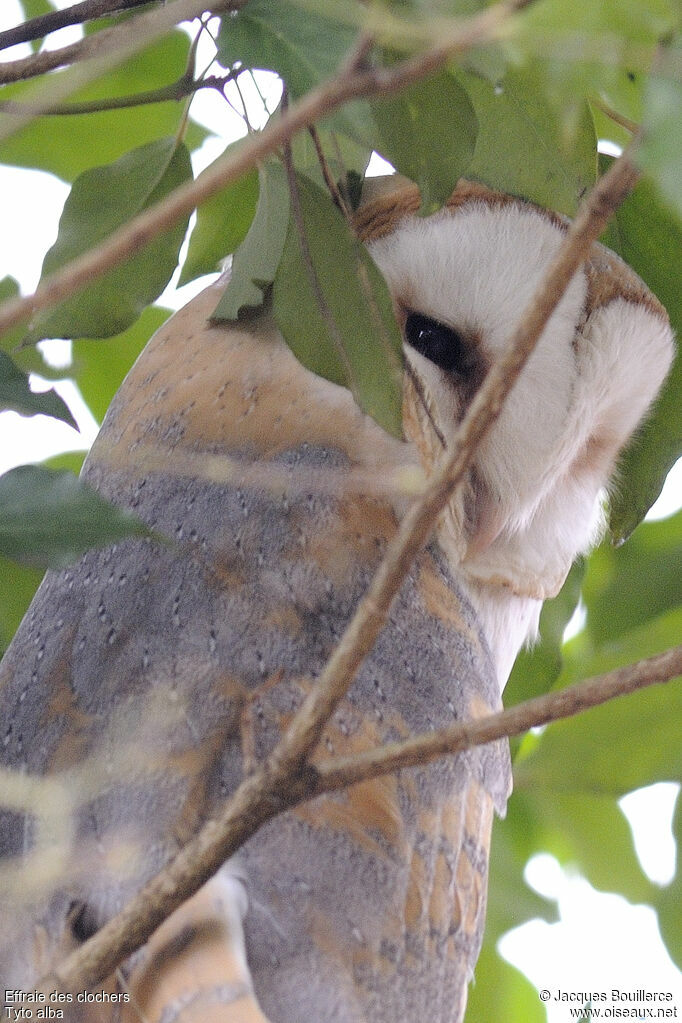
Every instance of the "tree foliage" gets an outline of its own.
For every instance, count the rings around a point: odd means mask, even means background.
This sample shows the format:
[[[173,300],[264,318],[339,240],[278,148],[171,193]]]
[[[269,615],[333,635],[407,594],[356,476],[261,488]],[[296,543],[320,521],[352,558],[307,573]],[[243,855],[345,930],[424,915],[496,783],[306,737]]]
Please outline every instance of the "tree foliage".
[[[350,387],[360,405],[393,433],[400,429],[399,340],[384,282],[354,238],[342,211],[352,209],[372,151],[420,186],[424,214],[436,209],[465,175],[572,216],[609,159],[599,153],[629,144],[643,177],[610,225],[605,241],[633,266],[666,306],[679,336],[682,332],[679,254],[682,249],[682,104],[680,6],[675,0],[546,0],[490,5],[478,0],[416,0],[354,4],[308,0],[216,4],[218,15],[156,37],[145,28],[135,53],[110,51],[105,66],[83,83],[79,56],[46,77],[27,68],[25,80],[0,77],[0,162],[51,171],[71,184],[56,240],[43,262],[43,280],[109,237],[114,230],[192,180],[190,159],[208,133],[192,120],[192,99],[202,89],[215,89],[238,105],[250,76],[264,69],[282,78],[284,98],[268,115],[270,125],[333,78],[343,82],[371,68],[372,81],[347,102],[320,106],[312,133],[301,132],[213,195],[200,207],[182,260],[187,219],[179,218],[126,260],[8,331],[0,342],[0,407],[69,419],[70,413],[54,391],[33,394],[26,373],[55,376],[34,345],[54,336],[74,339],[71,376],[99,420],[125,373],[167,312],[154,306],[180,259],[183,284],[216,269],[222,257],[233,254],[233,276],[215,312],[216,320],[248,316],[267,304],[294,352],[308,367]],[[522,871],[531,855],[544,850],[580,870],[595,886],[656,907],[670,954],[682,964],[682,919],[669,908],[679,902],[680,870],[666,892],[653,885],[641,869],[618,798],[637,787],[682,776],[679,736],[682,695],[679,688],[651,689],[524,738],[515,748],[515,794],[494,838],[488,931],[467,1020],[541,1021],[545,1012],[520,975],[496,956],[495,943],[509,928],[554,909],[524,884]],[[621,549],[607,541],[570,575],[561,594],[543,609],[541,644],[520,656],[507,691],[508,704],[663,650],[680,640],[682,619],[679,565],[681,516],[644,524]],[[34,565],[57,566],[83,548],[142,528],[55,469],[17,470],[0,479],[0,642],[7,644],[39,580]],[[613,540],[627,538],[655,499],[669,468],[682,449],[681,362],[679,358],[652,417],[625,455],[609,513]],[[118,26],[131,39],[141,15],[133,9],[84,24],[85,43]],[[563,645],[563,632],[582,594],[586,618],[579,636]],[[23,0],[26,18],[55,11],[49,0]],[[196,40],[215,39],[211,66],[198,64]],[[18,286],[10,279],[0,282],[0,298],[12,298]],[[396,88],[387,81],[408,67],[417,69]],[[239,152],[241,143],[228,142],[225,159]],[[28,118],[29,107],[50,111]]]

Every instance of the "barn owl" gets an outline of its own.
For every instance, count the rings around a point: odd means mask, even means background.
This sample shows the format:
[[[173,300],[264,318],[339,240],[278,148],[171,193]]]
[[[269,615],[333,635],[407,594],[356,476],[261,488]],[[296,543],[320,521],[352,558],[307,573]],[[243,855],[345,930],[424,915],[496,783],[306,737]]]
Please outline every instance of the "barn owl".
[[[33,802],[8,801],[0,817],[0,847],[4,856],[0,966],[2,987],[30,989],[71,948],[113,915],[181,846],[273,746],[318,676],[396,529],[406,498],[381,484],[418,465],[428,474],[440,461],[479,382],[507,341],[566,229],[558,216],[462,181],[443,212],[419,219],[417,190],[395,181],[375,186],[357,215],[356,230],[387,279],[405,341],[404,441],[391,438],[357,408],[349,392],[303,369],[266,316],[234,326],[208,325],[221,285],[210,287],[157,331],[119,391],[84,467],[85,479],[174,539],[173,547],[136,539],[93,553],[62,573],[48,573],[0,669],[4,768],[36,778]],[[494,809],[503,814],[511,783],[506,745],[498,743],[425,768],[375,780],[295,808],[264,826],[220,873],[172,916],[106,987],[131,1001],[80,1007],[74,1019],[247,1023],[461,1021],[483,929],[490,829]],[[542,600],[557,592],[576,554],[586,549],[600,529],[600,495],[621,448],[649,407],[667,373],[673,341],[664,310],[634,274],[607,250],[597,246],[564,295],[500,417],[475,458],[462,494],[448,506],[395,601],[386,628],[325,732],[317,757],[350,752],[495,710],[518,648],[535,634]]]

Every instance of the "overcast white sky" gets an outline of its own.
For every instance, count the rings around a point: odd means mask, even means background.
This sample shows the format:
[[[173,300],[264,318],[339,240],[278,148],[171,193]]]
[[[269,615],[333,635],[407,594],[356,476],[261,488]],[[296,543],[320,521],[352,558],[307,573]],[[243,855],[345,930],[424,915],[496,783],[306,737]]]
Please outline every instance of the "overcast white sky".
[[[503,940],[503,953],[542,989],[572,991],[648,988],[672,992],[679,1013],[682,1017],[682,975],[670,960],[661,941],[654,913],[645,907],[634,907],[618,896],[596,893],[584,880],[562,871],[551,856],[536,857],[527,870],[528,881],[541,893],[558,900],[562,921],[552,926],[535,920]],[[56,236],[59,214],[68,190],[67,185],[42,172],[0,167],[0,279],[9,274],[19,281],[23,292],[32,291],[38,281],[42,256]],[[60,451],[89,447],[97,426],[71,383],[61,390],[79,421],[80,434],[61,423],[38,416],[28,419],[9,412],[0,414],[0,472],[23,462],[40,460]],[[628,796],[622,805],[634,829],[636,844],[643,867],[654,881],[665,884],[674,874],[675,849],[669,825],[678,786],[666,784]],[[211,128],[221,123],[223,138],[207,142],[194,170],[198,170],[221,151],[227,138],[235,135],[240,125],[216,95],[202,96],[194,109]],[[678,464],[653,514],[661,518],[682,504],[682,462]],[[17,0],[0,0],[0,31],[17,23],[21,17]],[[548,1023],[565,1023],[570,1018],[566,1006],[548,1002]],[[190,296],[187,288],[180,295],[171,288],[163,297],[163,302],[177,308]],[[68,358],[68,344],[52,345],[52,358]],[[70,0],[58,0],[57,7],[70,6]]]

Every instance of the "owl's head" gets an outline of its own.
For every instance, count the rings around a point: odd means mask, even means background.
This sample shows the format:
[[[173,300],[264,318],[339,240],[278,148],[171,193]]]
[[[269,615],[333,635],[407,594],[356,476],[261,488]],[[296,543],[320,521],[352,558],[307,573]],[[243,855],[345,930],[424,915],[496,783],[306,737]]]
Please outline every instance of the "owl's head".
[[[448,509],[440,525],[440,541],[468,578],[536,603],[535,623],[541,600],[558,592],[574,558],[588,547],[600,530],[602,493],[613,473],[617,456],[653,401],[669,369],[675,347],[666,312],[634,273],[608,250],[595,245],[590,261],[577,273],[557,307],[496,422],[477,453],[461,498]],[[370,252],[388,281],[405,341],[406,371],[404,414],[406,435],[416,443],[428,470],[441,458],[488,367],[504,350],[562,241],[567,224],[555,214],[474,184],[461,182],[445,210],[427,219],[414,214],[418,198],[413,189],[380,198],[367,206],[364,231]],[[393,216],[376,217],[376,204],[396,203]]]

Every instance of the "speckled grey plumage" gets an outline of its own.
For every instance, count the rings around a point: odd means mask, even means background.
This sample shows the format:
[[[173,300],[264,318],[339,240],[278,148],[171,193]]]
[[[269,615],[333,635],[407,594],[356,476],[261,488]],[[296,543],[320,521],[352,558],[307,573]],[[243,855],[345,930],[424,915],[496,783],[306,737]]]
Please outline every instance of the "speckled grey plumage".
[[[64,572],[48,574],[2,665],[2,765],[37,775],[78,755],[114,756],[114,744],[145,740],[145,761],[122,781],[106,775],[79,811],[79,841],[97,844],[95,869],[30,910],[28,918],[44,919],[50,932],[58,935],[62,917],[72,899],[83,899],[104,920],[176,849],[176,809],[188,792],[188,780],[164,767],[165,756],[199,746],[211,733],[222,735],[214,763],[207,765],[206,801],[199,815],[203,819],[236,784],[242,771],[235,708],[220,687],[227,673],[252,690],[281,669],[285,676],[263,701],[280,713],[301,702],[295,678],[317,675],[369,579],[374,564],[355,566],[342,590],[332,586],[302,544],[296,558],[290,558],[294,521],[301,523],[301,535],[334,514],[333,500],[307,497],[293,502],[170,477],[134,481],[93,468],[85,475],[106,494],[135,509],[154,527],[180,539],[172,549],[136,539],[90,554]],[[337,941],[352,945],[372,941],[370,904],[380,903],[384,892],[406,884],[404,864],[358,850],[340,834],[313,834],[309,826],[289,814],[265,827],[241,853],[251,905],[246,927],[250,961],[263,1007],[274,1021],[294,1020],[304,997],[312,1005],[329,1004],[327,1019],[345,1021],[410,1018],[407,1007],[430,982],[424,947],[394,949],[395,975],[388,986],[349,970],[345,989],[336,991],[306,927],[311,908],[338,923]],[[497,695],[483,643],[473,649],[466,639],[424,611],[413,573],[403,587],[386,629],[364,665],[337,722],[366,714],[380,722],[388,707],[415,733],[452,722],[474,682],[485,701],[494,707]],[[472,775],[488,788],[501,812],[507,795],[507,774],[499,769],[503,750],[492,746],[418,772],[421,799],[435,805],[449,788],[454,794]],[[143,864],[130,878],[112,876],[104,866],[100,847],[120,834],[144,845]],[[26,923],[17,912],[1,928],[11,947],[3,951],[3,969],[19,948],[19,961],[2,980],[8,984],[29,983]],[[23,828],[16,813],[0,816],[2,855],[16,854],[31,841],[32,827]],[[281,603],[295,608],[303,625],[297,638],[267,620]],[[55,680],[69,691],[81,717],[77,734],[69,734],[75,718],[54,708]],[[263,755],[280,733],[264,712],[258,728],[258,755]],[[218,590],[209,561],[242,578],[240,585]],[[417,833],[408,795],[402,795],[406,831]],[[432,550],[434,569],[453,587],[441,557]],[[472,609],[462,600],[462,611],[473,626]]]

